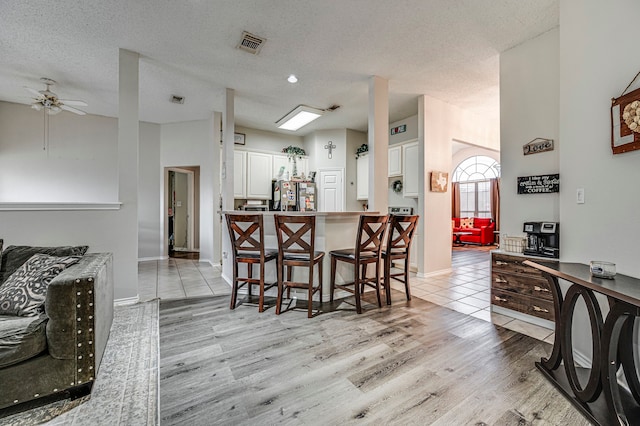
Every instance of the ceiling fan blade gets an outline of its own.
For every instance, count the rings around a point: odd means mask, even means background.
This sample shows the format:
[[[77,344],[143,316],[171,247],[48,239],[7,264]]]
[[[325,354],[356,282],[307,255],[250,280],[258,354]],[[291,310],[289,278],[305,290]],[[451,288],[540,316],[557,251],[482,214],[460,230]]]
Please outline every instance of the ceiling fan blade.
[[[34,89],[29,87],[23,86],[25,90],[26,90],[35,96],[36,96],[39,98],[43,98],[44,96],[38,91]]]
[[[85,101],[79,100],[73,100],[59,99],[59,103],[60,102],[67,105],[76,106],[88,106],[88,105]]]
[[[75,108],[62,104],[60,106],[61,109],[80,115],[86,115],[86,113],[85,112]]]

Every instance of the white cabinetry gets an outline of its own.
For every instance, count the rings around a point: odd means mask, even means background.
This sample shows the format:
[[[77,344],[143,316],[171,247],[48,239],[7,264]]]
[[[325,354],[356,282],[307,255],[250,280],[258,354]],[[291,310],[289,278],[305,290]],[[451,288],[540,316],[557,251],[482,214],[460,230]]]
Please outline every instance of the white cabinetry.
[[[234,151],[234,166],[233,170],[234,188],[234,198],[246,198],[246,151]]]
[[[356,178],[356,192],[357,200],[367,200],[369,192],[369,161],[368,154],[360,156],[356,161],[356,167],[357,171]]]
[[[289,159],[286,155],[273,154],[273,163],[272,178],[277,177],[280,169],[283,165],[285,167],[283,175],[283,179],[287,180],[287,171],[290,178],[294,177],[293,172],[294,161]],[[308,176],[309,171],[308,168],[308,157],[303,157],[301,158],[296,158],[297,173],[299,177],[303,172],[306,178]]]
[[[418,198],[419,169],[418,171],[419,163],[419,149],[418,142],[412,142],[414,143],[409,143],[402,146],[403,166],[403,196],[405,197]]]
[[[273,155],[255,152],[247,152],[247,167],[246,174],[247,178],[246,191],[246,199],[271,199],[272,163],[272,156]]]
[[[403,174],[402,165],[402,146],[395,146],[388,149],[388,176],[391,177],[400,176]]]

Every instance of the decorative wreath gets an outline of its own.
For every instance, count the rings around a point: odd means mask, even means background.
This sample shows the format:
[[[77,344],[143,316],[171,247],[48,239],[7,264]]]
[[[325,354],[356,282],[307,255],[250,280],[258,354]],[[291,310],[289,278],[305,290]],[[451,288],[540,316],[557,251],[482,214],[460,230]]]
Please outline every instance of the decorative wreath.
[[[403,185],[402,181],[398,180],[397,180],[392,183],[392,189],[395,193],[399,193],[402,192]]]
[[[623,119],[631,131],[640,133],[640,101],[636,100],[626,105],[623,111]]]

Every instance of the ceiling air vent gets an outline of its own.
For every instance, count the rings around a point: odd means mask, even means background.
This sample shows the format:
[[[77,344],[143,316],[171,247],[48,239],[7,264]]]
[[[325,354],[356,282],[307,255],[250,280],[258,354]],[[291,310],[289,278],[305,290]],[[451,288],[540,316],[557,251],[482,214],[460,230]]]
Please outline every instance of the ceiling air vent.
[[[243,50],[252,54],[257,55],[260,51],[263,45],[266,41],[266,39],[252,34],[243,30],[241,41],[236,48]]]
[[[171,97],[171,102],[173,103],[180,104],[184,104],[184,98],[183,96],[173,95]]]

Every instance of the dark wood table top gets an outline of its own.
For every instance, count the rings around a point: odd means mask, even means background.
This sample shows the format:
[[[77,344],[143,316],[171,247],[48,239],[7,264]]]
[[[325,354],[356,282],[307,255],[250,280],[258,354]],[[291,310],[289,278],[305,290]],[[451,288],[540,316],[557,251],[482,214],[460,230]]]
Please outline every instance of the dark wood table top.
[[[524,264],[533,267],[557,277],[585,287],[602,294],[631,304],[640,307],[640,279],[621,274],[616,274],[613,279],[607,279],[595,277],[591,275],[589,265],[576,263],[558,262],[552,262],[525,260]]]

